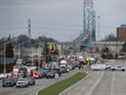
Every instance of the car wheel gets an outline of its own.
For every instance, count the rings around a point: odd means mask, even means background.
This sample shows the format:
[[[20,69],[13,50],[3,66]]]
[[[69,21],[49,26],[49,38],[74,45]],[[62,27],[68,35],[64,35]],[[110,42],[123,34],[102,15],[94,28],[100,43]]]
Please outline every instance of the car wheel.
[[[29,87],[30,85],[29,84],[25,87]]]
[[[112,69],[112,71],[115,71],[115,69]]]
[[[33,82],[33,85],[35,85],[35,82]]]
[[[122,69],[122,71],[125,71],[125,69]]]

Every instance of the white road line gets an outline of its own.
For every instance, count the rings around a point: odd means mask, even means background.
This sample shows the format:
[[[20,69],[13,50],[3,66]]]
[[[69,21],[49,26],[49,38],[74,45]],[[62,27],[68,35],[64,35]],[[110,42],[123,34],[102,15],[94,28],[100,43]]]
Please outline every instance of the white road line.
[[[104,75],[104,72],[102,72],[101,75],[93,86],[90,88],[88,93],[85,94],[87,95],[93,95],[93,92],[102,79]]]
[[[116,78],[115,77],[115,72],[112,72],[112,76],[111,87],[110,95],[114,95],[114,82]]]

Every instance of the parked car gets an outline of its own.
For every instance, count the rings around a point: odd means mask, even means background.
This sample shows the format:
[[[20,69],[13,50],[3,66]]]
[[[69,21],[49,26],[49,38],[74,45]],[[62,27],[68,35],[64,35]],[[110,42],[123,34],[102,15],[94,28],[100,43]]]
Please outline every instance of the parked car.
[[[114,71],[125,71],[126,68],[124,66],[118,65],[113,65],[115,66],[111,66],[111,70]]]
[[[5,87],[12,87],[16,85],[16,83],[17,79],[11,78],[3,78],[2,82],[2,86]]]
[[[28,87],[29,85],[29,80],[26,78],[19,78],[16,83],[16,87]]]

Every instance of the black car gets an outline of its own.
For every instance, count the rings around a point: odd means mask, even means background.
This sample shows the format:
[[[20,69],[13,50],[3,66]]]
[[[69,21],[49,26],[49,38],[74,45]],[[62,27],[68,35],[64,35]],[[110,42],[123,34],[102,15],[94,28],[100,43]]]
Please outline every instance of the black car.
[[[5,87],[12,87],[16,85],[16,81],[18,80],[11,78],[4,78],[2,81],[2,86]]]
[[[53,69],[49,71],[46,76],[48,79],[51,78],[55,78],[56,75],[61,76],[61,74],[60,69]]]
[[[61,73],[65,73],[68,72],[67,67],[60,67],[60,71]]]
[[[34,78],[30,77],[26,78],[28,79],[29,85],[32,85],[30,86],[35,85],[35,83],[36,83]]]
[[[78,63],[73,63],[71,64],[70,64],[73,70],[77,68],[80,68],[82,66]]]

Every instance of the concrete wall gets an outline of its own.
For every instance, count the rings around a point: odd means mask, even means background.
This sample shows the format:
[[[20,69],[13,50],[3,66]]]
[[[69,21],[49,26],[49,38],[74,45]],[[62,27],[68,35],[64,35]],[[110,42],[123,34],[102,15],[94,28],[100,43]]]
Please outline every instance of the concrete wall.
[[[98,47],[101,51],[102,48],[107,47],[113,51],[114,52],[119,52],[122,48],[122,44],[123,46],[124,42],[117,41],[119,42],[95,42],[96,47]]]

